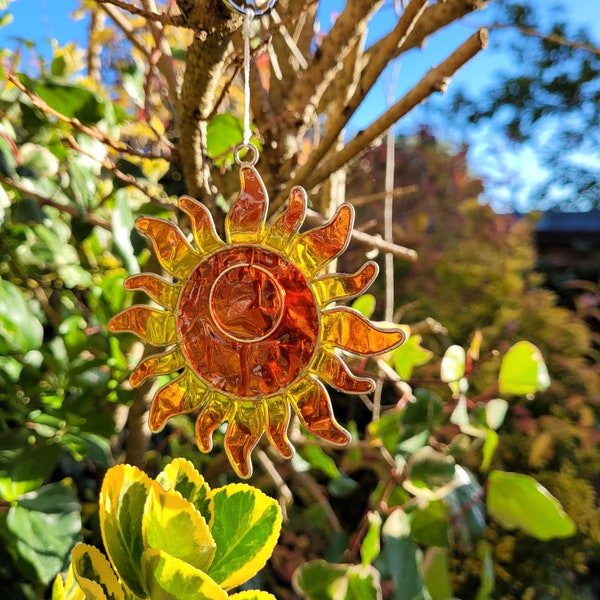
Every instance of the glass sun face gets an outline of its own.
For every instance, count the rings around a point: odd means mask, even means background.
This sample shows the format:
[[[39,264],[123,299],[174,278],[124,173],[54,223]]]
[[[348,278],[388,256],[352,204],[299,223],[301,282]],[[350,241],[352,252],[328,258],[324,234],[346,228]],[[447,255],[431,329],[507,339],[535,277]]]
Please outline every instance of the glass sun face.
[[[288,206],[273,222],[266,223],[268,195],[260,176],[252,166],[241,166],[241,192],[225,219],[225,243],[216,233],[212,217],[204,205],[184,195],[178,205],[191,219],[194,246],[171,221],[143,216],[135,225],[151,240],[162,267],[173,277],[172,282],[149,272],[131,276],[124,282],[127,290],[142,290],[163,309],[137,304],[115,316],[109,324],[111,332],[128,331],[164,351],[144,358],[129,376],[134,388],[149,378],[178,372],[176,376],[154,394],[149,421],[151,431],[158,432],[172,416],[198,410],[196,433],[198,446],[203,453],[212,450],[212,433],[224,422],[228,422],[224,445],[231,464],[240,477],[252,475],[251,452],[264,432],[281,457],[290,458],[294,452],[286,434],[292,409],[309,432],[335,445],[345,445],[351,437],[336,421],[324,382],[346,393],[367,393],[373,390],[373,380],[354,375],[339,355],[339,349],[359,355],[375,355],[401,345],[405,334],[399,329],[379,329],[351,308],[329,305],[362,293],[377,275],[377,264],[368,261],[356,274],[322,274],[323,268],[346,248],[353,224],[353,207],[343,204],[333,218],[322,226],[299,234],[306,210],[306,192],[298,186],[292,190]]]

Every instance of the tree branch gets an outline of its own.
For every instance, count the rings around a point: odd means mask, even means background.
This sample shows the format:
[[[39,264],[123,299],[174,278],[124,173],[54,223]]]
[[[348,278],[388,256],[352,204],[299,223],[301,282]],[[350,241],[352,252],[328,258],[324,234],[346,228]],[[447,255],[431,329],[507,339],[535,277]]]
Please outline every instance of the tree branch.
[[[413,262],[417,260],[418,256],[415,250],[395,244],[388,243],[380,237],[370,235],[353,228],[351,235],[351,239],[360,245],[372,249],[376,249],[384,253],[389,253],[399,258]],[[308,223],[319,225],[326,221],[321,214],[315,211],[308,209],[306,213],[306,219]]]
[[[489,0],[442,0],[434,3],[428,6],[423,16],[416,25],[408,36],[404,43],[398,47],[394,54],[394,58],[410,49],[421,45],[428,36],[442,28],[472,12],[482,9],[487,5]],[[370,53],[376,54],[378,51],[378,44],[374,44],[369,50]]]
[[[102,46],[98,43],[97,38],[98,32],[102,31],[104,27],[105,14],[96,7],[89,12],[91,12],[88,36],[87,63],[87,69],[88,75],[94,82],[99,83],[101,80],[101,55]]]
[[[180,15],[171,15],[150,10],[140,8],[122,0],[96,0],[97,4],[102,5],[112,5],[128,12],[134,15],[143,17],[149,21],[160,23],[164,25],[170,25],[180,27],[184,27],[186,26],[184,18]]]
[[[423,12],[428,0],[413,0],[404,12],[392,32],[386,36],[378,46],[378,52],[370,52],[368,60],[365,54],[363,61],[366,65],[355,92],[347,104],[327,121],[326,131],[317,148],[314,148],[306,163],[295,175],[292,183],[285,186],[277,200],[287,197],[292,185],[303,185],[305,180],[314,170],[319,162],[330,150],[344,128],[391,59],[397,46],[405,41],[419,19]]]
[[[378,119],[348,142],[340,152],[331,153],[321,165],[308,176],[305,185],[310,190],[328,177],[331,173],[340,168],[351,160],[375,141],[391,126],[435,91],[445,91],[451,77],[469,60],[487,45],[488,35],[486,29],[480,29],[437,67],[430,70],[409,92]]]
[[[224,69],[224,57],[232,35],[242,25],[242,17],[229,12],[219,0],[178,0],[179,7],[186,20],[186,25],[197,32],[187,51],[186,69],[181,93],[180,110],[180,137],[179,144],[182,167],[189,194],[205,203],[214,215],[219,215],[210,184],[210,168],[206,150],[208,120],[214,105],[217,88]]]
[[[299,118],[302,126],[296,127],[297,137],[301,137],[312,121],[312,117],[318,105],[323,94],[341,67],[345,57],[356,44],[366,27],[370,16],[382,5],[382,0],[356,0],[347,3],[343,11],[336,20],[333,26],[317,49],[307,70],[301,73],[291,91],[288,102],[283,111],[284,118],[291,124]]]
[[[173,108],[176,106],[179,94],[177,75],[175,71],[170,47],[165,36],[165,32],[163,24],[154,20],[149,20],[149,26],[152,33],[158,54],[156,62],[156,66],[165,78],[168,90],[168,96]],[[142,0],[142,3],[147,12],[156,12],[156,5],[155,0]],[[152,70],[153,62],[149,62],[149,77]]]

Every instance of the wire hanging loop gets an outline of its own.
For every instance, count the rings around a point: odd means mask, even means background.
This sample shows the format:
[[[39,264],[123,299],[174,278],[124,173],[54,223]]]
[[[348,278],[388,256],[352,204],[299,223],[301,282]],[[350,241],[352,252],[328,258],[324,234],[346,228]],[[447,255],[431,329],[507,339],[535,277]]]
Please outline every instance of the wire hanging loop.
[[[241,166],[254,166],[258,160],[258,151],[255,146],[250,143],[252,132],[250,125],[250,68],[251,54],[250,41],[252,33],[252,21],[255,15],[253,9],[249,8],[244,13],[243,37],[244,47],[244,61],[243,65],[244,87],[244,99],[243,140],[242,144],[237,147],[234,153],[235,161]]]
[[[253,144],[249,143],[242,143],[236,147],[234,153],[234,157],[235,161],[238,165],[243,167],[250,166],[254,166],[258,161],[259,156],[259,152],[257,148]]]
[[[252,11],[253,17],[260,17],[269,13],[274,7],[276,3],[276,0],[269,0],[259,3],[259,6],[256,6],[251,3],[245,2],[237,2],[233,0],[221,0],[226,7],[233,11],[243,15],[247,15],[249,11]]]

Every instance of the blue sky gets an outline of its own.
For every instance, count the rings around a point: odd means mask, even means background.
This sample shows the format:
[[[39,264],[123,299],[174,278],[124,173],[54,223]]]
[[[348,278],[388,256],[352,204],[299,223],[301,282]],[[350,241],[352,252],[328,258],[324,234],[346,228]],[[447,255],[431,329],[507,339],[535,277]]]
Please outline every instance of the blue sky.
[[[346,133],[351,135],[384,112],[390,96],[396,101],[408,90],[433,66],[440,62],[483,23],[489,20],[488,8],[442,30],[431,37],[423,48],[411,50],[399,59],[392,72],[391,68],[384,74],[355,116]],[[50,39],[57,39],[60,45],[73,41],[86,45],[86,21],[74,22],[69,15],[80,6],[79,0],[16,0],[8,6],[14,17],[13,22],[0,30],[0,47],[14,47],[17,37],[35,42],[36,50],[43,55],[50,54]],[[537,164],[534,149],[526,148],[517,154],[507,153],[503,158],[504,164],[500,165],[489,160],[490,138],[495,133],[482,129],[478,136],[483,142],[473,142],[470,152],[471,166],[481,176],[501,168],[527,171],[529,185],[533,186],[547,174]],[[498,71],[511,68],[508,55],[492,47],[480,53],[456,74],[452,80],[450,90],[463,86],[475,93],[494,83],[494,78]],[[589,26],[595,38],[600,41],[600,0],[553,0],[552,5],[557,7],[574,27]],[[391,0],[375,17],[370,30],[368,45],[392,28],[396,19]],[[320,17],[322,29],[329,29],[332,19],[345,6],[345,0],[321,0]],[[411,132],[422,120],[425,109],[418,107],[403,119],[397,129],[401,133]],[[498,138],[494,142],[501,152],[502,140]],[[34,55],[30,55],[28,60],[35,61]]]

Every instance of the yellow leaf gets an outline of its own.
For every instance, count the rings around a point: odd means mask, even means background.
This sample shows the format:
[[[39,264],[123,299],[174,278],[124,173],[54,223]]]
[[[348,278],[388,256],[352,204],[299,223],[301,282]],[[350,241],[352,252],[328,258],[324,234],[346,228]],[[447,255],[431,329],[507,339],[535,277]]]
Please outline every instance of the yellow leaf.
[[[55,579],[53,584],[51,600],[66,600],[65,589],[64,584],[62,578],[60,574],[58,574]]]
[[[277,600],[276,597],[269,593],[264,591],[254,590],[247,590],[229,596],[230,599],[237,600]]]
[[[158,549],[189,564],[202,571],[208,570],[215,556],[216,546],[207,524],[204,518],[192,503],[182,497],[180,493],[174,490],[165,490],[156,480],[152,485],[146,504],[142,526],[145,547]]]
[[[142,556],[143,570],[147,589],[152,600],[227,600],[228,596],[224,589],[205,573],[176,558],[156,549],[147,549]]]

